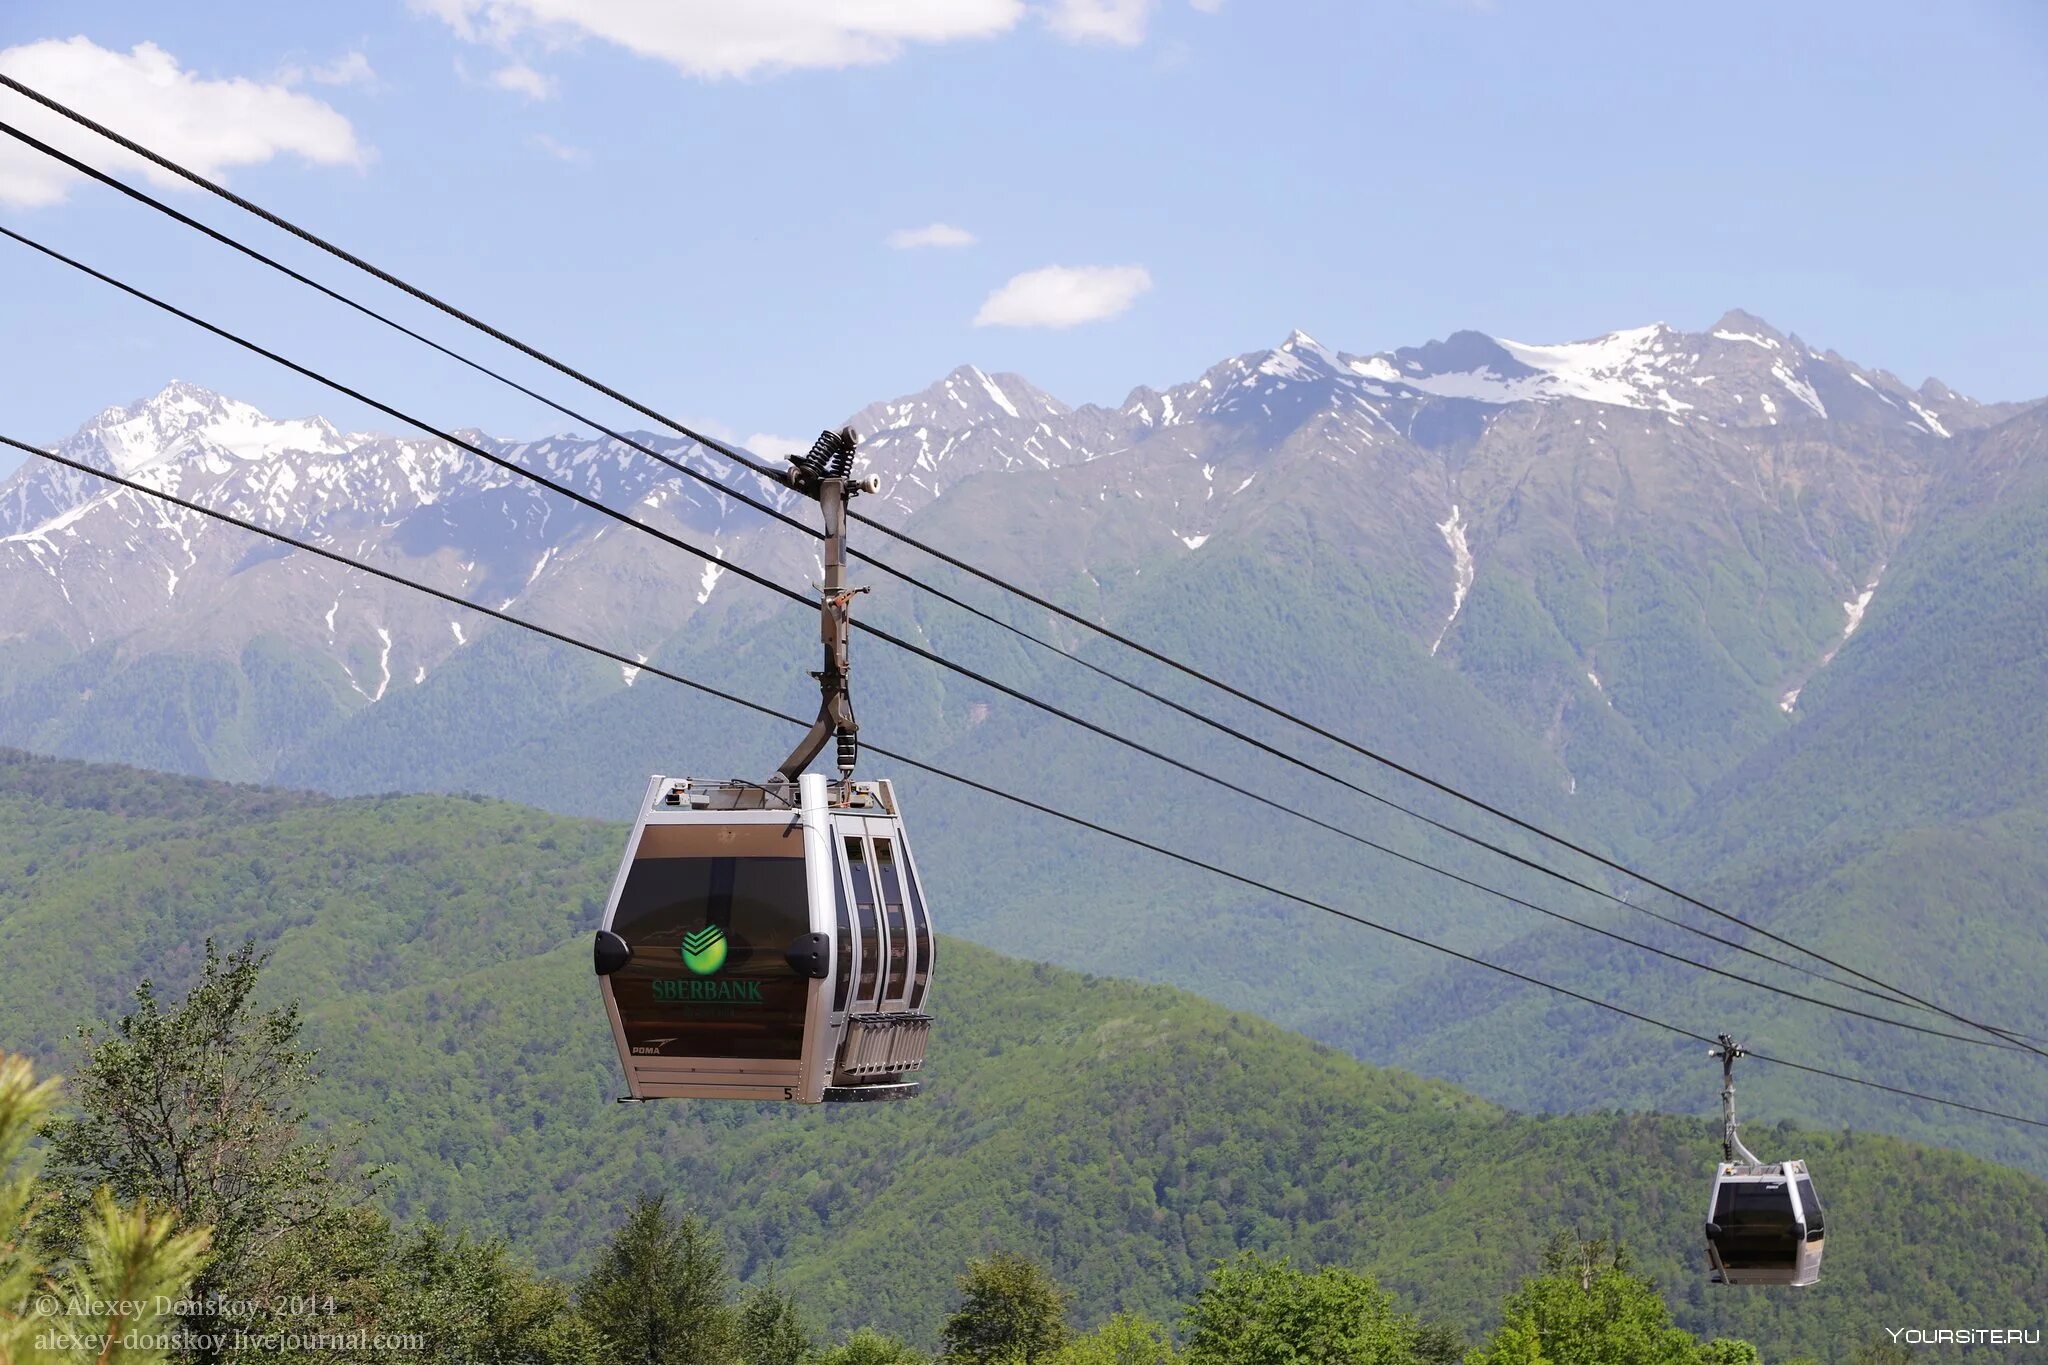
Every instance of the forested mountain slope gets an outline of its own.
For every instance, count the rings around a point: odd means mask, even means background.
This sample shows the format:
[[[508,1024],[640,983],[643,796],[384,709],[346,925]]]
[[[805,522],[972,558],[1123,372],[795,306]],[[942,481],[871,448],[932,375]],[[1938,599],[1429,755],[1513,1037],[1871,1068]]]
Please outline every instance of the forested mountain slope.
[[[1191,1293],[1210,1260],[1245,1246],[1372,1269],[1423,1311],[1477,1328],[1559,1225],[1626,1240],[1690,1329],[1756,1340],[1772,1359],[1803,1351],[1834,1359],[1893,1324],[2024,1321],[2048,1269],[2048,1183],[1968,1156],[1871,1135],[1750,1126],[1751,1144],[1815,1163],[1830,1212],[1827,1282],[1799,1293],[1708,1293],[1696,1247],[1716,1138],[1704,1117],[1601,1114],[1555,1119],[1515,1114],[1441,1083],[1371,1066],[1183,993],[1018,962],[951,939],[942,945],[929,1093],[915,1103],[806,1111],[707,1104],[616,1105],[616,1063],[589,973],[587,935],[613,868],[620,828],[487,801],[444,797],[325,799],[7,754],[0,761],[0,952],[37,969],[0,975],[0,1043],[64,1060],[71,1025],[115,1013],[139,976],[178,991],[196,971],[200,940],[253,938],[274,952],[268,989],[304,1000],[327,1073],[316,1116],[388,1169],[385,1199],[399,1212],[503,1229],[551,1268],[579,1263],[636,1192],[663,1188],[715,1221],[750,1276],[774,1268],[809,1303],[930,1338],[964,1258],[1001,1247],[1038,1255],[1081,1294],[1084,1321],[1122,1305],[1164,1312]],[[1696,1112],[1712,1109],[1716,1071],[1694,1048],[1650,1034],[1633,1041],[1698,1075]],[[1285,972],[1292,952],[1246,952],[1234,973]],[[1582,1079],[1561,1064],[1547,1074],[1561,1092]]]
[[[2048,689],[2041,688],[2048,418],[1855,363],[1739,312],[1696,332],[1655,325],[1550,347],[1467,334],[1361,357],[1298,334],[1110,407],[1069,407],[1017,377],[968,368],[856,415],[881,493],[869,510],[1312,719],[1877,975],[1995,1022],[2048,1036],[2048,868]],[[789,746],[782,726],[162,508],[31,467],[0,499],[0,743],[343,793],[471,790],[575,815],[624,816],[650,770],[759,777]],[[692,540],[709,559],[662,547],[444,444],[275,420],[188,385],[82,427],[70,453],[327,541],[383,565],[806,716],[815,706],[816,623],[725,569],[738,561],[800,586],[815,576],[811,546],[611,441],[482,443]],[[1599,1016],[1548,1007],[1410,949],[925,778],[903,778],[925,865],[949,890],[951,928],[998,951],[1191,988],[1380,1063],[1412,1067],[1522,1108],[1686,1106],[1695,1074]],[[1589,986],[1636,1008],[2004,1109],[2048,1109],[2035,1060],[1908,1035],[1660,962],[1399,864],[861,637],[855,687],[866,738],[1400,927]],[[1238,745],[865,567],[858,615],[1253,791],[1517,896],[1793,990],[1815,983],[1462,846],[1307,773]],[[1569,866],[1602,889],[1720,932],[1731,926],[1516,836],[1417,786],[860,529],[855,544],[1398,801]],[[1761,1098],[1799,1120],[1943,1141],[2048,1173],[2048,1143],[1951,1113],[1764,1077]],[[733,472],[710,452],[658,442],[702,471]],[[1544,1059],[1580,1078],[1560,1091]]]
[[[2048,789],[2048,420],[2029,412],[1985,433],[1931,484],[1916,529],[1902,541],[1857,630],[1799,697],[1795,724],[1711,787],[1646,860],[1671,868],[1679,881],[1812,947],[1973,1017],[2048,1035]],[[1515,948],[1516,961],[1609,983],[1686,1018],[1727,1018],[1780,1047],[1859,1057],[1902,1085],[2037,1112],[2044,1102],[2039,1059],[1833,1019],[1806,1005],[1768,998],[1679,969],[1645,968],[1616,953],[1548,935]],[[1390,999],[1367,1030],[1411,1040],[1388,1055],[1406,1062],[1463,1035],[1490,1041],[1441,1073],[1522,1104],[1542,1104],[1544,1041],[1499,1023],[1531,1019],[1529,1002],[1506,1001],[1493,1025],[1477,1024],[1460,974],[1439,972]],[[1816,1100],[1812,1084],[1763,1077],[1764,1093],[1777,1105],[1825,1104],[1832,1120],[1972,1146],[2042,1170],[2043,1148],[2023,1134],[1964,1131],[1936,1110],[1878,1116],[1878,1105],[1845,1091]],[[1617,1077],[1602,1094],[1660,1105],[1682,1102],[1684,1077],[1654,1079],[1627,1072],[1637,1053],[1621,1039],[1577,1059],[1590,1076]],[[1814,980],[1766,966],[1758,973],[1785,987],[1812,990]],[[1887,1006],[1878,1012],[1946,1027],[1952,1020]],[[1352,1036],[1334,1018],[1313,1030],[1336,1041]],[[1874,1002],[1822,986],[1828,998],[1869,1006]],[[1749,972],[1759,965],[1722,956],[1719,965]],[[1665,947],[1700,946],[1664,935]]]

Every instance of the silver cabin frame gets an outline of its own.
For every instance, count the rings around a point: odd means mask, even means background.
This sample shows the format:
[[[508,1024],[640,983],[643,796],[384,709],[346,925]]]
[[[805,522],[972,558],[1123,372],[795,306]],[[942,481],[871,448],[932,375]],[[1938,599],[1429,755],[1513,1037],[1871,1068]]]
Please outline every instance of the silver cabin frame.
[[[1814,1235],[1812,1214],[1799,1187],[1801,1181],[1812,1184],[1812,1175],[1803,1159],[1769,1163],[1725,1161],[1717,1166],[1706,1215],[1707,1224],[1714,1224],[1723,1189],[1733,1185],[1782,1183],[1789,1199],[1796,1236],[1796,1249],[1790,1266],[1728,1268],[1723,1262],[1714,1238],[1707,1238],[1711,1281],[1733,1285],[1772,1285],[1801,1288],[1817,1283],[1824,1254],[1824,1216],[1819,1236]]]
[[[807,980],[800,1057],[794,1061],[695,1055],[635,1055],[611,976],[600,972],[600,985],[631,1101],[674,1097],[815,1103],[900,1099],[916,1094],[932,1020],[922,1007],[929,999],[933,928],[891,783],[883,781],[831,784],[822,775],[806,774],[795,785],[796,807],[776,805],[767,788],[743,783],[698,783],[660,775],[651,778],[608,899],[600,931],[613,934],[622,898],[646,830],[663,826],[795,828],[802,840],[807,927],[827,944],[823,976]],[[874,989],[863,997],[860,988],[861,957],[870,940],[843,841],[858,838],[871,876],[876,968]],[[892,991],[890,918],[876,848],[884,840],[897,867],[904,936],[901,988]],[[841,969],[849,974],[843,1009],[836,997]],[[839,914],[844,905],[848,932],[840,934]]]
[[[916,865],[890,781],[862,783],[873,804],[832,806],[827,817],[832,832],[829,865],[848,910],[848,936],[835,953],[830,1026],[837,1089],[864,1089],[884,1078],[907,1075],[922,1068],[932,1020],[926,1011],[935,946],[932,926]],[[863,993],[860,979],[868,938],[854,861],[847,856],[846,841],[859,839],[868,876],[876,937],[876,975],[872,994]],[[896,932],[891,926],[878,846],[886,840],[897,869],[905,942],[900,977],[889,969]],[[843,960],[850,979],[844,1009],[837,1000],[837,973]],[[830,1095],[834,1099],[879,1098],[865,1093]]]

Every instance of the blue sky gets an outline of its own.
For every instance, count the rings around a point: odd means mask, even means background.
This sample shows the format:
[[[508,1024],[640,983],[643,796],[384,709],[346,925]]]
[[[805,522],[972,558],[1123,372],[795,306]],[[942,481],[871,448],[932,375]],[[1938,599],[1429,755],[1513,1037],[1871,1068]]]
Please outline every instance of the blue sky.
[[[373,0],[347,5],[14,2],[0,12],[0,69],[76,82],[76,99],[147,141],[219,165],[233,186],[652,403],[731,437],[811,432],[868,402],[921,388],[961,361],[1020,373],[1070,402],[1117,402],[1134,384],[1175,382],[1300,327],[1340,349],[1369,353],[1471,327],[1523,341],[1569,340],[1659,319],[1698,329],[1732,306],[1917,382],[1930,373],[1985,399],[2047,395],[2048,7],[2012,2],[1661,5],[1452,0],[684,0]],[[523,436],[564,428],[564,421],[342,313],[96,185],[52,182],[10,152],[0,156],[0,218],[439,422]],[[317,411],[359,426],[392,425],[0,241],[0,432],[45,441],[176,376],[230,392],[282,416]],[[211,199],[167,190],[176,204],[480,353],[493,349]],[[891,235],[940,223],[974,239],[963,245],[891,246]],[[619,411],[552,378],[536,384],[613,422]],[[0,91],[0,118],[19,122],[24,102]]]

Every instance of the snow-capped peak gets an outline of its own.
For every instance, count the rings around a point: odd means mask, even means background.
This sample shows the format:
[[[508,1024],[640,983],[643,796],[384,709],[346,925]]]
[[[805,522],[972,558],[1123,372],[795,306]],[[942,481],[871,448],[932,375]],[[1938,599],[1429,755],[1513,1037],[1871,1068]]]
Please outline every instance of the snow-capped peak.
[[[221,450],[241,460],[264,460],[292,450],[338,454],[348,448],[340,432],[322,417],[276,421],[249,404],[182,381],[175,381],[153,396],[124,407],[108,408],[78,433],[72,442],[89,447],[96,445],[115,470],[125,475],[206,448]]]
[[[1301,330],[1295,329],[1281,346],[1271,353],[1259,368],[1261,372],[1299,378],[1317,370],[1330,374],[1342,373],[1345,368],[1338,355]]]
[[[1543,376],[1535,385],[1548,391],[1541,396],[1579,398],[1612,405],[1652,408],[1673,412],[1688,410],[1692,405],[1671,395],[1667,369],[1687,353],[1677,332],[1659,321],[1648,326],[1614,332],[1592,340],[1552,345],[1533,345],[1504,340],[1499,344],[1518,362]]]
[[[1717,341],[1749,345],[1766,352],[1786,352],[1787,338],[1764,320],[1741,309],[1735,309],[1724,314],[1709,331],[1709,336]]]
[[[1444,340],[1349,362],[1350,371],[1364,378],[1443,397],[1468,399],[1491,404],[1572,399],[1676,413],[1693,405],[1673,395],[1670,368],[1690,356],[1680,335],[1661,322],[1584,341],[1541,345],[1495,339],[1476,332],[1458,332]]]

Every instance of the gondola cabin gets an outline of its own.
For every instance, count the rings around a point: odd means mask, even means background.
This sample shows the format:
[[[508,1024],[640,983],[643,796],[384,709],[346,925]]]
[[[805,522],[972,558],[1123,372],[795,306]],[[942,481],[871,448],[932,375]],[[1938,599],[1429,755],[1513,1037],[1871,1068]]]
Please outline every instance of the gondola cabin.
[[[784,786],[652,777],[596,938],[595,967],[632,1100],[678,1097],[821,1103],[906,1098],[915,1094],[933,1020],[925,1011],[933,963],[932,926],[892,785],[887,780],[831,783],[818,774]]]
[[[1718,1166],[1705,1228],[1712,1283],[1805,1286],[1818,1282],[1824,1247],[1824,1217],[1806,1162],[1794,1160],[1767,1164],[1727,1161]]]

